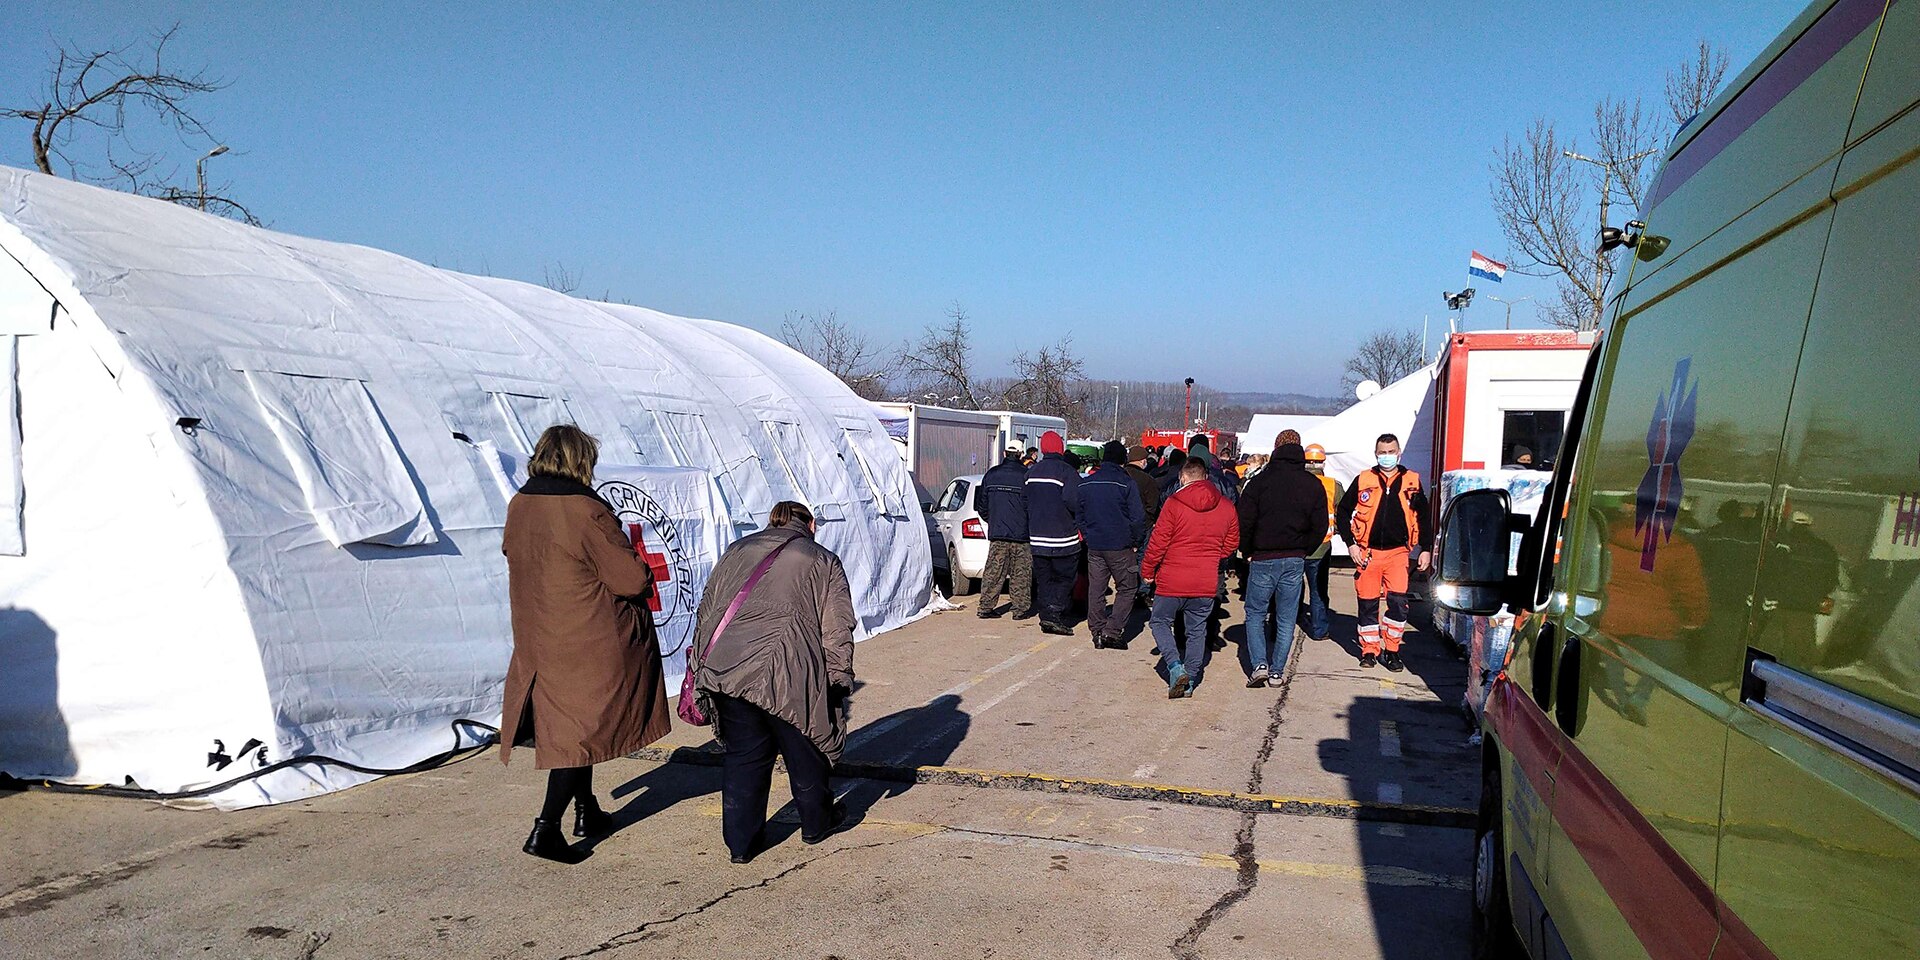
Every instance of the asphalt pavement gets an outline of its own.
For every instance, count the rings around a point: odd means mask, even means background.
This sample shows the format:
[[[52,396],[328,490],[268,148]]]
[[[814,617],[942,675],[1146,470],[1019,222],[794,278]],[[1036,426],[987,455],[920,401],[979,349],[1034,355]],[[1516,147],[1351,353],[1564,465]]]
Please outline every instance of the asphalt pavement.
[[[1033,621],[977,620],[971,602],[858,646],[853,740],[837,787],[860,823],[816,847],[801,844],[790,809],[775,817],[771,848],[747,865],[730,864],[720,841],[718,775],[705,729],[682,728],[640,757],[597,767],[596,788],[623,826],[579,866],[553,865],[518,852],[545,782],[529,762],[503,768],[491,753],[421,774],[392,777],[315,800],[231,813],[174,809],[146,802],[30,790],[0,794],[0,956],[42,958],[628,957],[723,958],[1161,957],[1464,958],[1477,756],[1459,706],[1466,666],[1428,632],[1409,634],[1406,673],[1358,667],[1350,578],[1334,575],[1335,640],[1302,642],[1285,686],[1246,690],[1237,609],[1193,699],[1167,701],[1147,635],[1124,650],[1094,650],[1083,624],[1072,638],[1043,635]]]

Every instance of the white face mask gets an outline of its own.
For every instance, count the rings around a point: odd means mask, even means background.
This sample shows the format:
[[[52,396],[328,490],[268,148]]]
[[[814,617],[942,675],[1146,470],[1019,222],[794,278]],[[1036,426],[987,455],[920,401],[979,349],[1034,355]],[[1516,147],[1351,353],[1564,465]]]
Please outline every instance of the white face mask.
[[[1379,467],[1385,471],[1391,471],[1397,468],[1399,464],[1399,458],[1397,454],[1389,453],[1385,454],[1378,454],[1376,460]]]

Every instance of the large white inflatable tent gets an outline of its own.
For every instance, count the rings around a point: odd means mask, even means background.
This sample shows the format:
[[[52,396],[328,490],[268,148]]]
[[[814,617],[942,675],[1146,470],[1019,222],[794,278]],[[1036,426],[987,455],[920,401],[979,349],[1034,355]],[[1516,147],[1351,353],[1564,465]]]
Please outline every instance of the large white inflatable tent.
[[[362,782],[370,769],[404,768],[482,734],[459,720],[497,724],[510,637],[501,531],[510,476],[544,426],[571,420],[602,439],[602,471],[676,489],[682,540],[718,544],[762,523],[777,499],[807,501],[821,519],[819,539],[844,559],[864,637],[905,624],[926,609],[931,560],[910,479],[870,406],[807,357],[744,327],[567,297],[535,285],[443,271],[383,251],[259,230],[166,203],[0,167],[0,607],[0,771],[17,776],[181,793],[268,770],[207,798],[224,808],[293,799]],[[348,765],[284,761],[318,756]]]

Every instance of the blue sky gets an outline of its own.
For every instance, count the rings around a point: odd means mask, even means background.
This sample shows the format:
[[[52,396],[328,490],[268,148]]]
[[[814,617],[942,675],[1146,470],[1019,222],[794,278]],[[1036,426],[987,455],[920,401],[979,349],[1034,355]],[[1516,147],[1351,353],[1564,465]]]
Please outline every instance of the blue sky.
[[[1071,333],[1093,377],[1175,379],[1191,375],[1219,388],[1336,394],[1342,360],[1371,331],[1445,321],[1440,291],[1463,286],[1468,251],[1507,252],[1487,200],[1487,165],[1501,139],[1541,115],[1583,127],[1599,94],[1640,95],[1659,110],[1665,73],[1704,36],[1728,50],[1735,74],[1801,9],[1801,2],[1536,3],[1218,4],[802,4],[217,4],[165,3],[7,4],[0,16],[0,103],[32,96],[53,41],[119,42],[178,19],[176,63],[207,66],[233,83],[198,109],[234,152],[209,167],[277,230],[377,246],[448,267],[534,280],[553,262],[582,274],[584,292],[775,331],[788,310],[830,310],[880,340],[910,337],[958,299],[973,315],[984,373],[999,373],[1013,352]],[[30,166],[25,126],[0,123],[0,164]],[[1502,295],[1550,297],[1551,285],[1510,275]],[[1500,306],[1482,301],[1469,323],[1499,326]]]

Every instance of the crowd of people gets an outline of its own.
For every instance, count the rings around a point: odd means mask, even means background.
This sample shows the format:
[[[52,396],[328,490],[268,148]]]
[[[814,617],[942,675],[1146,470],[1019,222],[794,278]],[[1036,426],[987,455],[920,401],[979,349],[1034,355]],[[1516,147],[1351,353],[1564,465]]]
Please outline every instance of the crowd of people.
[[[1191,697],[1204,675],[1208,650],[1221,651],[1227,574],[1238,558],[1246,597],[1248,688],[1283,686],[1298,619],[1308,638],[1327,639],[1327,559],[1335,533],[1344,539],[1355,564],[1362,666],[1404,670],[1399,650],[1407,625],[1409,571],[1429,566],[1425,495],[1419,475],[1399,466],[1397,437],[1380,436],[1374,466],[1345,490],[1324,474],[1325,453],[1288,430],[1259,469],[1239,470],[1216,457],[1204,435],[1163,453],[1110,441],[1089,470],[1070,459],[1061,436],[1047,431],[1034,454],[1013,447],[984,477],[975,503],[991,540],[977,616],[1035,619],[1046,633],[1071,636],[1075,586],[1084,560],[1088,625],[1096,648],[1125,649],[1135,603],[1144,601],[1171,699]],[[529,746],[549,781],[524,852],[561,863],[577,863],[587,855],[562,834],[561,817],[573,808],[573,838],[603,837],[616,827],[593,794],[592,767],[658,741],[671,727],[663,664],[647,602],[655,576],[592,485],[598,442],[575,426],[561,424],[542,433],[528,466],[529,480],[510,502],[504,533],[514,643],[503,700],[501,759]],[[789,501],[774,505],[766,528],[728,546],[709,577],[698,613],[678,710],[684,722],[712,723],[723,750],[722,835],[734,863],[746,863],[762,848],[774,759],[784,760],[805,843],[817,843],[849,825],[849,813],[833,798],[827,775],[847,744],[856,617],[842,561],[814,540],[815,520],[807,505]]]
[[[1221,650],[1227,573],[1238,568],[1244,590],[1250,689],[1279,685],[1291,656],[1296,624],[1310,639],[1328,639],[1327,581],[1332,539],[1345,539],[1355,567],[1361,666],[1404,670],[1399,648],[1407,626],[1410,572],[1430,563],[1426,497],[1420,476],[1399,466],[1399,438],[1383,434],[1376,443],[1376,464],[1345,489],[1325,473],[1325,451],[1286,429],[1270,454],[1229,466],[1215,456],[1205,435],[1194,435],[1187,447],[1158,451],[1109,441],[1090,470],[1077,465],[1058,433],[1045,433],[1036,452],[1012,448],[984,477],[974,500],[990,542],[976,613],[981,618],[1037,619],[1044,633],[1072,636],[1071,611],[1076,578],[1085,566],[1087,625],[1095,648],[1125,649],[1135,602],[1149,605],[1148,625],[1164,666],[1170,699],[1192,696],[1208,652]]]

